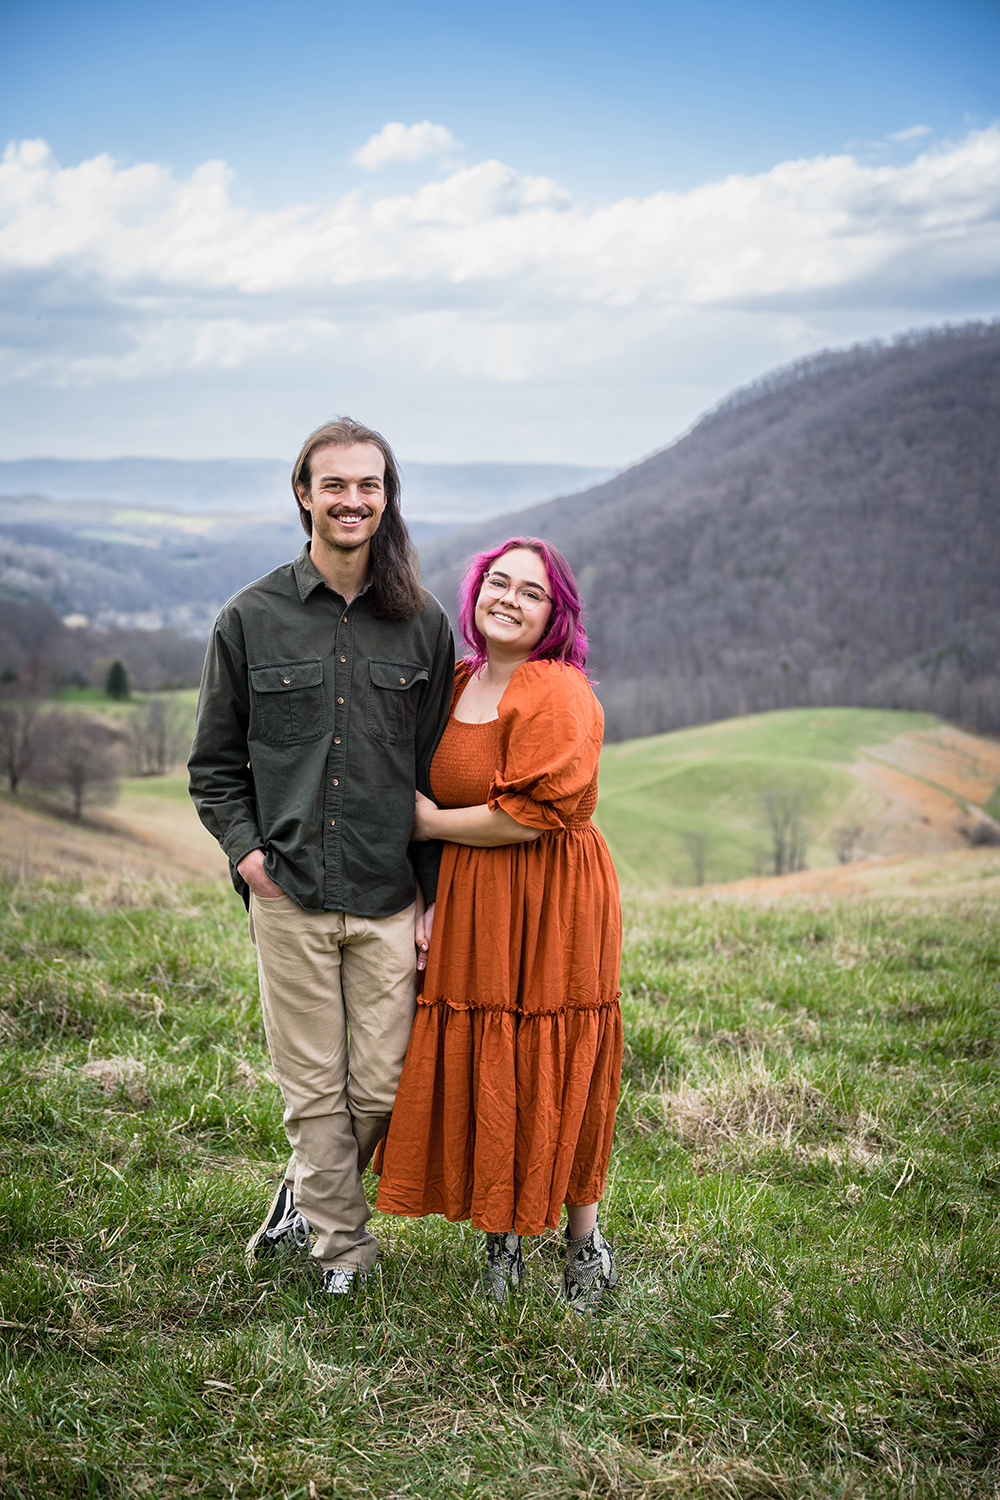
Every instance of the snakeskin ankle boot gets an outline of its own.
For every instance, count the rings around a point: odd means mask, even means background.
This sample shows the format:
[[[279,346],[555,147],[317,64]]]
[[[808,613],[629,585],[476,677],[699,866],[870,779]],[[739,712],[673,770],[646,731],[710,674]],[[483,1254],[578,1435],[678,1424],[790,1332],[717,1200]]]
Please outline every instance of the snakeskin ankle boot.
[[[619,1279],[612,1249],[602,1235],[596,1223],[594,1227],[586,1236],[573,1240],[569,1239],[567,1230],[566,1265],[559,1294],[560,1299],[575,1311],[582,1313],[595,1305],[605,1292],[615,1287]]]
[[[521,1237],[512,1230],[505,1233],[487,1233],[483,1289],[484,1296],[497,1302],[505,1302],[511,1290],[517,1290],[522,1286],[525,1276],[525,1266],[521,1246]]]

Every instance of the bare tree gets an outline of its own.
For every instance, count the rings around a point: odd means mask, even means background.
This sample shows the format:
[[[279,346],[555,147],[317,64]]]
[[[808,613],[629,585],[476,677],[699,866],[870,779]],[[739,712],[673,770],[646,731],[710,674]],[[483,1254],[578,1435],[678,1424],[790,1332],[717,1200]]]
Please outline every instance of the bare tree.
[[[164,696],[151,696],[142,707],[136,710],[129,718],[127,732],[133,774],[144,776],[162,774],[170,770],[183,755],[186,730],[183,713],[174,702]]]
[[[39,707],[39,697],[23,691],[17,693],[7,692],[0,701],[0,769],[7,778],[10,792],[16,795],[21,780],[30,769],[37,750],[37,727]]]
[[[706,857],[709,840],[708,834],[703,830],[686,830],[683,836],[686,851],[691,861],[694,879],[692,883],[696,886],[705,885]]]
[[[858,848],[863,832],[863,826],[859,824],[843,825],[834,832],[834,845],[838,860],[842,865],[851,862],[858,856]]]
[[[64,792],[68,798],[70,815],[77,820],[81,819],[85,804],[108,804],[116,799],[121,768],[121,732],[100,720],[81,713],[54,710],[39,717],[39,749],[31,777],[32,782],[46,789]]]
[[[804,869],[807,840],[806,832],[802,820],[802,791],[795,788],[772,788],[765,790],[761,799],[772,841],[773,874],[779,875]]]

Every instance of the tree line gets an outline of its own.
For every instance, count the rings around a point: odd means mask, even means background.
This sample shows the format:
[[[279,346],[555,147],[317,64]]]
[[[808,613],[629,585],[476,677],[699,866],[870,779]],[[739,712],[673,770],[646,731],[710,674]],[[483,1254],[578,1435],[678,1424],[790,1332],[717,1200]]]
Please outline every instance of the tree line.
[[[9,681],[0,686],[0,770],[10,794],[16,795],[26,787],[79,822],[87,807],[114,802],[122,774],[155,775],[168,772],[185,756],[190,738],[190,713],[167,695],[150,696],[124,713],[97,713],[81,708],[63,706],[33,690],[30,684]],[[123,663],[116,660],[108,671],[109,698],[121,702],[131,696]]]
[[[132,687],[147,693],[197,685],[204,656],[205,637],[188,635],[174,630],[106,629],[80,624],[74,629],[42,601],[0,597],[0,685],[23,684],[35,691],[54,691],[66,686],[103,688],[111,662],[122,661]]]

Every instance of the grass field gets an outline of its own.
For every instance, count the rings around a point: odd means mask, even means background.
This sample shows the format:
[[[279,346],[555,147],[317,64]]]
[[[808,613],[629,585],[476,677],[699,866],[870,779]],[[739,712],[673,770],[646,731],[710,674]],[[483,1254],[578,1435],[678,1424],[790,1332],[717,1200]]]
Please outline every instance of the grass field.
[[[860,779],[854,770],[861,751],[886,746],[890,762],[899,736],[925,735],[925,753],[935,750],[934,739],[950,728],[927,714],[845,708],[809,708],[760,714],[607,746],[602,754],[597,818],[623,879],[652,888],[695,883],[689,837],[703,840],[707,884],[737,880],[770,869],[770,839],[763,799],[772,790],[799,795],[801,821],[808,840],[808,864],[812,867],[836,864],[836,830],[875,819],[884,800],[877,789]],[[959,795],[949,797],[944,787],[945,819],[959,818],[968,805]],[[910,763],[911,787],[928,780]],[[989,785],[987,794],[1000,795],[999,774]],[[964,736],[963,749],[976,741]]]
[[[285,1158],[279,1103],[268,1073],[241,907],[224,890],[111,880],[89,888],[7,884],[0,954],[4,1086],[0,1146],[0,1493],[2,1497],[200,1496],[567,1500],[571,1497],[981,1497],[1000,1493],[1000,1002],[1000,943],[995,902],[775,907],[639,895],[626,901],[624,1090],[603,1225],[617,1247],[623,1284],[597,1317],[561,1312],[552,1295],[560,1269],[556,1234],[532,1246],[529,1292],[503,1313],[472,1300],[479,1245],[467,1227],[376,1218],[382,1270],[356,1302],[325,1304],[310,1266],[293,1259],[249,1277],[241,1255]]]
[[[175,704],[181,705],[193,726],[198,691],[196,687],[164,690],[158,693],[148,693],[136,690],[131,692],[126,700],[113,700],[103,691],[97,688],[73,686],[62,688],[57,695],[57,701],[63,705],[71,705],[109,713],[127,713],[146,704],[151,697],[164,698]]]

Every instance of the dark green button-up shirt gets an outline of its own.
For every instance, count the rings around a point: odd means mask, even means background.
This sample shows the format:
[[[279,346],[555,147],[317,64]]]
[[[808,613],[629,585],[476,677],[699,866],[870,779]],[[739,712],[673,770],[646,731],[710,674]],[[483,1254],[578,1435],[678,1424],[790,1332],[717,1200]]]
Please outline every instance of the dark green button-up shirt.
[[[247,897],[235,867],[250,850],[263,848],[267,874],[304,908],[382,917],[404,910],[415,898],[414,872],[429,902],[434,899],[441,845],[411,842],[415,785],[429,796],[429,765],[448,716],[454,672],[454,648],[447,615],[429,593],[423,612],[402,623],[377,619],[371,613],[368,587],[348,604],[327,584],[311,560],[307,543],[298,557],[243,589],[224,607],[214,627],[205,662],[189,768],[191,793],[200,816],[228,856],[236,888]]]

